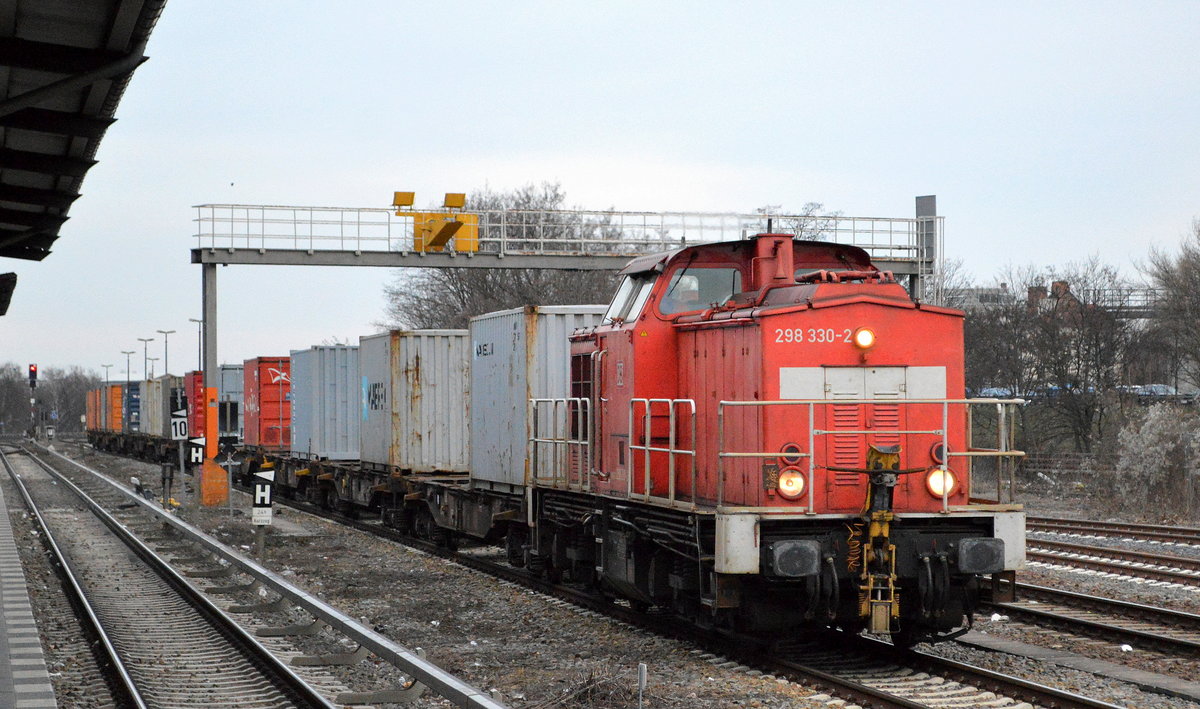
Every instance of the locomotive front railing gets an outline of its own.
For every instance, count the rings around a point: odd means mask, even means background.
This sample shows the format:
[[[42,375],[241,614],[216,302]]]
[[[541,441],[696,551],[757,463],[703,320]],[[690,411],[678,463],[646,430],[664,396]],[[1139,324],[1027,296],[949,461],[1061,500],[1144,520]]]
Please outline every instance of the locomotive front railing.
[[[840,398],[834,399],[760,401],[719,401],[717,412],[718,435],[717,450],[717,508],[725,508],[726,460],[743,458],[776,459],[781,457],[781,451],[730,451],[726,449],[725,414],[727,408],[746,407],[799,407],[807,414],[808,449],[787,454],[791,457],[808,460],[806,480],[807,505],[803,507],[789,506],[756,507],[757,511],[791,513],[801,510],[808,514],[815,514],[815,446],[817,437],[828,435],[888,435],[928,435],[941,437],[947,465],[950,457],[972,458],[977,457],[992,457],[1000,461],[997,467],[997,498],[999,502],[1005,461],[1013,462],[1026,454],[1012,447],[1012,433],[1009,423],[1008,408],[1026,403],[1021,399],[907,399],[885,398]],[[876,404],[935,405],[942,408],[942,427],[938,429],[820,429],[815,426],[817,407],[836,405],[863,405]],[[971,406],[995,405],[997,409],[997,448],[975,448],[972,441]],[[948,438],[950,406],[963,405],[967,411],[967,450],[951,451]],[[942,512],[949,512],[950,486],[943,485]],[[1010,497],[1013,484],[1014,465],[1009,469]],[[969,499],[971,476],[966,476],[966,489]]]
[[[696,405],[694,399],[634,398],[629,405],[628,430],[632,435],[628,445],[631,455],[630,473],[627,478],[627,494],[632,498],[639,497],[645,500],[662,499],[675,506],[678,501],[676,497],[676,455],[689,456],[690,480],[690,505],[695,507],[697,475],[695,444],[696,440]],[[666,453],[668,458],[668,494],[666,498],[653,495],[651,456],[653,452]],[[669,430],[667,448],[652,446],[652,417],[655,404],[666,405]],[[690,424],[690,439],[693,449],[677,448],[677,409],[681,407],[687,407],[684,413]],[[643,451],[643,493],[635,493],[632,460],[635,451]],[[636,412],[640,405],[643,412],[643,445],[636,444],[632,436]]]

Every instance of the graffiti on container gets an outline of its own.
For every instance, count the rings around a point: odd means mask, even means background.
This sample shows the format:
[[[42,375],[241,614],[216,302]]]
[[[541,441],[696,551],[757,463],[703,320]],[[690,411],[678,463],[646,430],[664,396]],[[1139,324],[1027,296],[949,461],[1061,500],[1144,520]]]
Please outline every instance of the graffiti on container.
[[[368,388],[366,397],[368,405],[371,410],[384,410],[387,400],[387,387],[382,383],[371,383]]]

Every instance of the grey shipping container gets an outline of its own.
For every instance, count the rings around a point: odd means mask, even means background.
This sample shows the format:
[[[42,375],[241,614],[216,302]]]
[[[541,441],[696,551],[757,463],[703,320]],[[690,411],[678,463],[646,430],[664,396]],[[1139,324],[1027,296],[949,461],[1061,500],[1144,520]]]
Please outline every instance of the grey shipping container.
[[[219,366],[218,391],[218,410],[219,414],[218,427],[219,436],[236,436],[240,442],[243,435],[243,424],[241,412],[244,385],[243,380],[244,366],[239,364],[223,364]]]
[[[576,329],[599,325],[607,305],[575,305],[571,306],[533,306],[481,315],[470,320],[470,335],[472,342],[471,382],[472,391],[470,469],[472,485],[513,491],[525,484],[525,463],[528,439],[527,410],[529,398],[565,398],[569,395],[570,351],[569,337]]]
[[[239,364],[221,364],[219,368],[218,391],[218,401],[241,401],[244,386],[243,381],[244,366]]]
[[[359,433],[361,414],[361,386],[359,372],[359,348],[355,346],[317,346],[309,349],[291,352],[291,451],[294,456],[338,460],[353,460],[359,458]]]
[[[466,472],[468,467],[470,380],[469,338],[467,330],[416,330],[387,332],[360,338],[360,356],[362,379],[361,459],[363,463],[387,468],[418,472]]]
[[[172,412],[184,408],[183,389],[183,378],[179,376],[163,375],[163,376],[141,382],[141,398],[139,404],[139,411],[141,419],[140,432],[153,436],[170,438],[170,421]]]

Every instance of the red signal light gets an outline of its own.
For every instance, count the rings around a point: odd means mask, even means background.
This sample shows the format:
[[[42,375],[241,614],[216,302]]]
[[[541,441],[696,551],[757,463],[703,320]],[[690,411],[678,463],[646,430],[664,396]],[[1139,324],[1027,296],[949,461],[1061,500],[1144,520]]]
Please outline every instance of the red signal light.
[[[30,386],[35,388],[37,379],[37,364],[30,364],[28,370]]]

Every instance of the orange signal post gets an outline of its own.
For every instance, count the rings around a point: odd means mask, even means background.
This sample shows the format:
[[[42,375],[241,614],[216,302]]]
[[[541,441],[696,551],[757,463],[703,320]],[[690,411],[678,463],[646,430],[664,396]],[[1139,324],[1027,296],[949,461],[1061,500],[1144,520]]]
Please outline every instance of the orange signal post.
[[[229,488],[226,471],[214,461],[218,451],[218,417],[217,388],[207,387],[204,395],[207,414],[205,418],[205,450],[201,473],[201,504],[205,506],[215,506],[225,504],[229,496]]]

